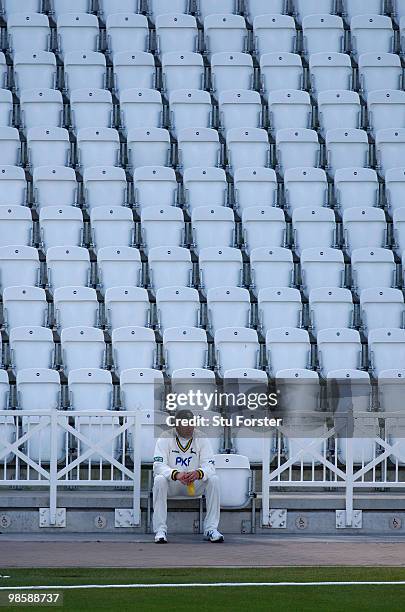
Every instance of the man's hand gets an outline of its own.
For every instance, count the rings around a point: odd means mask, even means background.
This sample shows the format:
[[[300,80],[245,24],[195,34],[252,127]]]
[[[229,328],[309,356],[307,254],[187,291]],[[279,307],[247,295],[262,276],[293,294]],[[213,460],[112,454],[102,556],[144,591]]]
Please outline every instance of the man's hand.
[[[176,475],[176,480],[177,480],[181,482],[185,485],[189,484],[187,480],[189,473],[187,472],[178,472]]]
[[[196,471],[188,472],[186,474],[186,479],[184,480],[183,481],[184,484],[188,485],[199,479],[199,473],[196,469]]]

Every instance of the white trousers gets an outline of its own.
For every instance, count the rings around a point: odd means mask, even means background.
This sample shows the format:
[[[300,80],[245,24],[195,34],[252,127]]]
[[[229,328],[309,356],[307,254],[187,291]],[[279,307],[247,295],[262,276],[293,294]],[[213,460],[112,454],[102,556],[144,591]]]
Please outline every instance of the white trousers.
[[[153,495],[153,505],[154,509],[153,516],[153,529],[155,533],[161,529],[167,531],[167,497],[187,496],[187,487],[180,482],[169,480],[162,475],[158,475],[154,478]],[[217,476],[213,475],[205,481],[199,480],[195,481],[195,497],[205,494],[206,500],[206,515],[204,521],[204,531],[212,529],[217,529],[219,523],[220,513],[220,496],[219,481]]]

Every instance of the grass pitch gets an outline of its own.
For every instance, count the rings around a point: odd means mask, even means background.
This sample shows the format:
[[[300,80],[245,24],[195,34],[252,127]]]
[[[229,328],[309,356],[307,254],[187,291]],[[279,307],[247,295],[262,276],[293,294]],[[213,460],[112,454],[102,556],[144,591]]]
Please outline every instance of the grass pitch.
[[[251,612],[261,611],[306,612],[372,612],[377,611],[402,612],[405,608],[405,585],[338,585],[334,586],[280,586],[274,587],[260,586],[238,587],[143,588],[114,588],[63,590],[64,606],[55,609],[70,611],[93,610],[156,612],[238,612],[244,610]],[[45,585],[49,586],[56,585],[113,584],[247,582],[398,581],[405,581],[405,568],[324,567],[314,568],[276,568],[226,569],[222,568],[180,569],[41,569],[0,569],[0,574],[11,578],[0,578],[0,587]],[[43,610],[43,607],[29,606],[30,610]],[[15,611],[16,606],[2,608]]]

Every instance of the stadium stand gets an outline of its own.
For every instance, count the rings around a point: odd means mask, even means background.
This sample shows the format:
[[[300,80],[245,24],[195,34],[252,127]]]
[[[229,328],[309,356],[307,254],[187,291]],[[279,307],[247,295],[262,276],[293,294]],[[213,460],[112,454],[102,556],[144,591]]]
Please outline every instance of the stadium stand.
[[[404,9],[401,0],[170,0],[24,0],[1,0],[0,107],[0,285],[2,304],[2,362],[0,396],[11,386],[7,407],[35,410],[141,409],[146,440],[142,448],[142,463],[151,463],[153,385],[166,387],[191,373],[220,385],[233,378],[251,378],[272,386],[282,379],[306,381],[319,387],[338,377],[361,380],[374,389],[386,411],[394,409],[389,398],[405,362],[404,276],[405,254],[405,172]],[[225,429],[217,450],[244,453],[252,464],[262,464],[256,442]],[[291,464],[319,465],[305,448],[311,434],[296,438],[286,435],[277,460],[300,456]],[[348,465],[346,446],[318,443],[319,454]],[[50,445],[44,432],[33,437],[31,458],[49,459]],[[107,432],[83,415],[83,432],[108,446]],[[353,463],[362,464],[376,453],[358,442]],[[63,459],[63,439],[58,440],[58,456]],[[127,449],[139,442],[128,434]],[[233,457],[236,471],[247,466]],[[23,421],[24,432],[32,421]]]

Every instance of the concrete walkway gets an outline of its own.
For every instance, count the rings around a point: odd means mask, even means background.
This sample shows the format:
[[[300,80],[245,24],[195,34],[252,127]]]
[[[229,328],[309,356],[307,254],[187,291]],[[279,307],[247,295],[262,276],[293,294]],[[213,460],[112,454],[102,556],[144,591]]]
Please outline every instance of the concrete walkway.
[[[7,568],[28,567],[121,567],[125,568],[180,567],[258,567],[285,566],[405,566],[405,538],[369,538],[365,536],[353,536],[309,538],[273,535],[228,535],[225,543],[216,545],[202,541],[202,536],[174,535],[168,545],[155,545],[151,536],[123,536],[106,535],[101,539],[94,536],[50,535],[16,536],[2,534],[0,538],[0,548],[3,552],[2,558]]]

